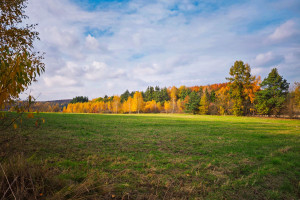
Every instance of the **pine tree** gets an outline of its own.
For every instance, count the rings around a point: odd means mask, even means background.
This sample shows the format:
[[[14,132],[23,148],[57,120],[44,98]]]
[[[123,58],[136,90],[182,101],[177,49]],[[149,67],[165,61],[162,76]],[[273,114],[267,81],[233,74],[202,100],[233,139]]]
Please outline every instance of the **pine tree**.
[[[262,90],[256,93],[257,97],[256,98],[256,107],[258,111],[259,114],[272,115],[270,114],[278,115],[281,111],[283,108],[284,103],[286,100],[288,92],[289,84],[287,81],[280,76],[276,68],[273,68],[269,74],[267,78],[266,77],[260,85],[262,89]]]
[[[186,112],[189,112],[195,114],[199,111],[199,107],[200,97],[194,90],[193,92],[191,92],[189,96],[186,97],[186,98],[188,97],[188,100],[185,106],[186,108]]]
[[[127,90],[119,97],[121,97],[121,101],[123,104],[123,102],[127,101],[128,97],[130,96],[130,92]]]
[[[152,86],[148,86],[148,87],[145,92],[145,94],[144,92],[145,98],[144,97],[145,101],[152,101],[154,98],[154,88]]]

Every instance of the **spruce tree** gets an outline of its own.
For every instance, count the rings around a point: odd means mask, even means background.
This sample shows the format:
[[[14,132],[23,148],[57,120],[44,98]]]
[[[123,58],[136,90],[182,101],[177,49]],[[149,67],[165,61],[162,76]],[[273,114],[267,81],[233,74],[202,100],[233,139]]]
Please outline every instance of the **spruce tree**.
[[[284,102],[285,102],[287,97],[289,85],[289,83],[279,75],[277,68],[273,68],[269,74],[267,78],[266,77],[260,85],[262,89],[262,90],[256,93],[256,107],[258,111],[259,114],[270,115],[272,114],[277,115],[281,112],[284,106]]]
[[[186,112],[192,113],[194,114],[198,113],[199,109],[200,96],[194,91],[190,93],[188,102],[187,102],[185,106],[186,106]]]

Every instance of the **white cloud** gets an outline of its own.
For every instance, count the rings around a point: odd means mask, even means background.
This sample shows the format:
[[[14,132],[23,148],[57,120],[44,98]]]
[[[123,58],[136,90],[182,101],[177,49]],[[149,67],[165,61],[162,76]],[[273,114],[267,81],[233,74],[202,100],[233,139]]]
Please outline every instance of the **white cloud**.
[[[69,78],[62,76],[57,75],[55,76],[49,77],[45,77],[43,78],[46,85],[46,86],[51,87],[55,87],[68,86],[72,86],[77,84],[78,83],[77,81],[70,78]]]
[[[96,38],[92,36],[89,34],[86,38],[86,47],[92,50],[97,50],[99,48],[99,44]]]
[[[253,75],[257,76],[261,76],[262,74],[265,76],[261,77],[262,79],[263,80],[266,75],[271,71],[271,68],[270,67],[266,68],[265,68],[255,67],[257,68],[253,68],[251,72]]]
[[[294,34],[296,33],[295,26],[295,22],[292,20],[290,20],[281,25],[277,28],[275,30],[269,37],[271,40],[282,40],[290,37]]]
[[[89,80],[103,80],[104,77],[109,75],[108,69],[105,63],[101,62],[94,61],[91,65],[86,68],[85,78],[87,78]]]
[[[137,67],[134,69],[134,73],[136,77],[143,77],[151,75],[158,75],[159,72],[161,68],[155,63],[150,66],[145,66],[141,65]]]
[[[271,65],[277,65],[281,63],[284,59],[284,57],[280,55],[276,55],[272,52],[268,52],[266,53],[258,54],[255,58],[254,62],[255,66],[267,67]]]

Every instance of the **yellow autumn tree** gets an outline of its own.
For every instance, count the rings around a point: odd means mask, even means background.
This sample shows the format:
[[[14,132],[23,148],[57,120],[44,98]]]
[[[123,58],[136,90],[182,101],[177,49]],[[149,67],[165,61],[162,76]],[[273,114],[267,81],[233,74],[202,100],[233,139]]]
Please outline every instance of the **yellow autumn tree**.
[[[163,105],[162,107],[161,102],[158,102],[157,105],[157,112],[162,112],[163,108]]]
[[[121,107],[120,96],[115,96],[113,97],[112,108],[114,113],[119,113],[121,109]]]
[[[88,112],[93,113],[97,113],[98,111],[98,106],[97,102],[90,102],[90,111]]]
[[[137,91],[138,92],[135,92],[133,99],[132,111],[135,112],[137,112],[139,115],[140,111],[142,111],[144,104],[142,93]]]
[[[217,92],[216,90],[217,103],[219,107],[219,114],[221,115],[230,114],[231,112],[230,108],[232,103],[230,97],[229,92],[230,88],[227,86],[223,87],[221,87]]]
[[[74,105],[69,103],[67,106],[66,112],[68,113],[72,113],[73,111],[72,112],[73,106]]]
[[[154,100],[152,100],[150,106],[151,104],[151,109],[153,113],[156,113],[157,111],[157,102]]]
[[[105,102],[101,101],[102,102],[98,102],[98,107],[99,111],[97,112],[104,113],[106,109],[106,105]]]
[[[149,113],[153,113],[157,112],[157,104],[155,100],[150,101],[146,102],[144,108],[144,112]]]
[[[166,113],[172,112],[171,111],[171,106],[170,101],[165,101],[164,104],[164,109]]]
[[[172,103],[171,107],[172,105],[172,113],[176,112],[175,111],[176,105],[177,104],[176,102],[177,98],[177,94],[178,90],[175,86],[173,86],[170,91],[171,105]]]
[[[208,114],[209,101],[208,100],[205,92],[204,92],[201,98],[200,103],[199,110],[199,114],[203,114],[202,115]]]
[[[107,109],[108,110],[106,111],[111,113],[113,109],[112,108],[113,106],[111,101],[109,101],[106,103],[107,107],[106,105]]]
[[[127,100],[128,101],[125,101],[122,105],[122,109],[124,113],[131,113],[132,111],[133,100],[131,96],[129,96]]]
[[[177,111],[178,113],[182,113],[184,109],[184,104],[182,100],[178,99],[177,102]]]
[[[25,25],[24,21],[27,17],[24,12],[26,0],[13,1],[11,0],[1,0],[0,7],[0,109],[4,108],[5,104],[11,104],[18,98],[20,93],[26,90],[39,75],[44,72],[45,66],[42,62],[43,57],[39,53],[34,51],[33,43],[38,37],[38,32],[34,31],[35,25]],[[32,98],[29,95],[29,104]]]

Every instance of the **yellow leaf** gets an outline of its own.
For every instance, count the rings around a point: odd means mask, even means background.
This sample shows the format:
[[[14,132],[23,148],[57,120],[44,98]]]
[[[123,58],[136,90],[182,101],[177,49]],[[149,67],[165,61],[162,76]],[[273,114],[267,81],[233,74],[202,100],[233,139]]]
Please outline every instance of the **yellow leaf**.
[[[17,129],[18,127],[18,126],[15,122],[13,125],[14,129]]]
[[[45,119],[43,118],[42,117],[42,122],[45,123]]]

